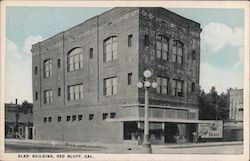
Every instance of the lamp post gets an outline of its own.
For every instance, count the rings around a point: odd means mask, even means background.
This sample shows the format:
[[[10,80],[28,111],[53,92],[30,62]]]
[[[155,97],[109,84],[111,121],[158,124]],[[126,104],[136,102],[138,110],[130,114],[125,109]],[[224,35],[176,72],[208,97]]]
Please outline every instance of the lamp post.
[[[144,123],[144,137],[143,144],[142,144],[145,149],[146,147],[146,152],[148,153],[152,153],[151,143],[149,141],[149,118],[148,114],[149,110],[149,106],[148,108],[149,102],[148,91],[151,86],[154,88],[158,87],[157,86],[157,83],[154,81],[151,83],[149,79],[152,75],[152,72],[149,70],[145,70],[143,74],[145,78],[145,81],[140,81],[137,83],[137,87],[139,88],[143,88],[144,86],[145,92],[145,106]]]

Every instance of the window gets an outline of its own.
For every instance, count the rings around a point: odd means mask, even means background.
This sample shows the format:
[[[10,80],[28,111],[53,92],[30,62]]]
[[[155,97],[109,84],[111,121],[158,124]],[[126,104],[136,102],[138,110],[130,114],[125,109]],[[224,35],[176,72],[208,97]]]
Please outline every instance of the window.
[[[144,35],[144,46],[149,46],[149,36],[148,35]]]
[[[169,79],[168,78],[160,77],[156,77],[157,83],[157,90],[156,88],[157,93],[162,94],[168,94]]]
[[[166,37],[161,35],[157,35],[157,44],[156,42],[157,53],[156,51],[157,55],[156,53],[157,58],[163,59],[166,60],[168,59],[169,47],[169,41]]]
[[[104,94],[105,96],[116,95],[117,93],[117,77],[112,77],[114,78],[110,78],[104,79]]]
[[[196,51],[194,49],[192,52],[192,60],[196,60]]]
[[[76,119],[76,115],[73,115],[72,117],[72,121],[75,121]]]
[[[23,126],[21,125],[19,125],[18,130],[19,134],[22,135],[23,135],[24,131]]]
[[[38,100],[38,92],[35,92],[35,100]]]
[[[173,48],[173,54],[172,56],[173,62],[176,62],[180,64],[183,64],[183,45],[182,43],[178,41],[174,41]]]
[[[48,117],[48,122],[52,122],[52,117]]]
[[[93,120],[94,116],[94,114],[89,114],[89,120]]]
[[[78,84],[80,85],[76,85],[68,86],[68,100],[78,100],[83,99],[83,84]]]
[[[128,47],[131,47],[132,45],[132,36],[134,35],[130,34],[132,35],[128,35]]]
[[[58,91],[58,96],[61,96],[61,88],[59,86]]]
[[[83,116],[84,115],[78,115],[78,121],[81,121]]]
[[[71,117],[72,116],[67,116],[66,119],[66,121],[70,121]]]
[[[183,87],[184,81],[178,80],[173,80],[172,85],[172,95],[174,96],[183,97]]]
[[[47,117],[44,117],[44,123],[48,122],[47,121]]]
[[[89,55],[90,59],[93,59],[93,48],[90,48]]]
[[[11,125],[8,129],[8,134],[12,135],[13,133],[13,127]]]
[[[128,85],[131,85],[132,81],[132,73],[128,73]]]
[[[81,48],[77,48],[73,49],[68,55],[67,60],[68,64],[67,62],[68,71],[73,71],[78,70],[82,68],[83,68],[83,52]]]
[[[44,91],[44,104],[48,104],[52,103],[52,90],[48,90]]]
[[[44,61],[44,77],[47,78],[52,76],[52,60],[50,59],[48,59]]]
[[[117,58],[117,37],[115,36],[111,36],[113,37],[110,37],[104,40],[104,62],[113,61],[111,60],[116,60]]]
[[[191,91],[192,93],[195,92],[195,84],[196,83],[192,82]]]
[[[58,58],[57,63],[58,68],[60,68],[61,64],[60,58],[59,60]]]
[[[110,113],[110,118],[115,118],[116,117],[116,113]]]
[[[61,122],[61,116],[58,116],[57,119],[58,122]]]
[[[105,120],[107,118],[108,114],[109,113],[103,113],[102,119]]]
[[[37,75],[38,71],[38,67],[36,65],[35,67],[35,75]]]

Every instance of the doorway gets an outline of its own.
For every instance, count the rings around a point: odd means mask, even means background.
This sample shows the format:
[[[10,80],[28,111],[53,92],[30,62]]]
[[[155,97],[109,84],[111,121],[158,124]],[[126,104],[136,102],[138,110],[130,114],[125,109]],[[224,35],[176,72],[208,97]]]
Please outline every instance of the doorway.
[[[180,135],[179,134],[179,130],[177,124],[178,123],[165,123],[164,137],[165,143],[176,143],[176,136]]]

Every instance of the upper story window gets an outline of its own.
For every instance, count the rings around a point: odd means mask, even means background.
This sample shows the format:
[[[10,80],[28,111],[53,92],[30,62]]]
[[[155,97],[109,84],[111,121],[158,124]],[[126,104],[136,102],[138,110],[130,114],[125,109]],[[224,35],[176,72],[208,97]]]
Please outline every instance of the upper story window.
[[[80,84],[76,85],[68,86],[68,100],[76,100],[83,99],[83,84]]]
[[[128,36],[128,47],[131,47],[132,45],[132,41],[133,35],[131,34],[129,35]]]
[[[195,83],[193,81],[191,87],[191,92],[194,93],[195,91]]]
[[[196,51],[194,49],[192,52],[192,60],[196,60]]]
[[[168,59],[169,47],[169,41],[166,37],[161,35],[157,35],[157,46],[156,44],[157,48],[157,55],[156,53],[157,58],[163,59],[166,60]]]
[[[60,68],[61,64],[61,60],[59,59],[57,59],[57,67]]]
[[[104,62],[113,61],[111,60],[116,60],[117,58],[117,37],[115,36],[111,36],[113,37],[108,37],[108,38],[104,40]]]
[[[52,76],[52,60],[50,59],[48,59],[44,61],[44,77],[47,78]]]
[[[160,77],[155,78],[157,79],[157,90],[156,88],[157,93],[162,94],[168,94],[168,90],[169,80],[168,78]]]
[[[132,83],[132,73],[128,73],[128,85],[131,85]]]
[[[37,75],[38,71],[38,67],[36,65],[35,67],[35,75]]]
[[[183,93],[183,87],[184,81],[180,80],[178,80],[174,79],[172,82],[172,95],[174,96],[183,97],[184,96]]]
[[[173,62],[176,62],[180,64],[183,64],[183,43],[182,43],[179,41],[175,40],[173,46],[173,53],[172,58]]]
[[[67,57],[67,63],[68,61],[67,68],[68,66],[68,71],[73,71],[83,68],[83,52],[82,48],[76,48],[71,51],[70,52]]]
[[[89,53],[90,60],[91,59],[93,59],[93,48],[90,48]]]
[[[48,104],[52,103],[52,90],[48,90],[44,91],[44,104]]]
[[[38,92],[35,92],[35,100],[38,100]]]
[[[149,36],[148,35],[144,35],[144,46],[149,46]]]
[[[116,95],[117,93],[117,77],[112,77],[114,78],[108,78],[104,79],[104,94],[105,96]]]

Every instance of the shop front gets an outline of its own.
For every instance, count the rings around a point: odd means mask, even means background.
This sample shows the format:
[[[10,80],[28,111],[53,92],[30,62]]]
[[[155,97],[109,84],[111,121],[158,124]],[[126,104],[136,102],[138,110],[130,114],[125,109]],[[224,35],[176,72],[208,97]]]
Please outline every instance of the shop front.
[[[194,142],[194,137],[199,137],[203,139],[205,138],[209,138],[209,135],[216,135],[216,133],[222,129],[218,126],[214,124],[219,121],[205,120],[189,120],[163,119],[159,119],[149,118],[149,139],[152,144],[169,144],[176,143],[180,144],[183,143]],[[125,142],[132,142],[138,144],[142,144],[143,140],[144,128],[144,123],[143,118],[130,118],[126,119],[114,119],[109,121],[123,121],[123,138]],[[198,136],[194,136],[194,133],[197,133]],[[217,130],[212,128],[215,128],[218,127]],[[218,133],[217,137],[220,137]],[[216,136],[212,137],[216,138]]]

